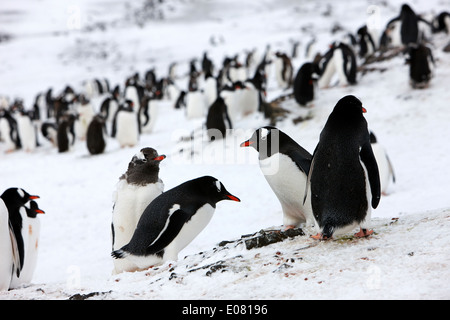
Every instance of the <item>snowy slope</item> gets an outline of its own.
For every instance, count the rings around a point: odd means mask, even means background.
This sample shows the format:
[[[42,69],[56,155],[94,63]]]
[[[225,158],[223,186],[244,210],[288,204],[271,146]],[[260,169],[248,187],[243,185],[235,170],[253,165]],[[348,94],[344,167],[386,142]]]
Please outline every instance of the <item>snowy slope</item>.
[[[299,109],[292,100],[282,103],[292,114],[276,125],[312,153],[329,112],[343,95],[352,94],[359,97],[368,111],[365,115],[370,127],[387,150],[394,166],[397,179],[372,215],[375,233],[370,239],[314,242],[306,235],[258,249],[247,250],[241,245],[215,249],[220,241],[237,239],[265,228],[279,227],[282,222],[279,202],[261,174],[255,150],[239,149],[239,143],[249,138],[254,129],[267,123],[261,115],[251,115],[237,122],[235,133],[225,141],[195,145],[196,156],[191,159],[179,154],[178,150],[188,145],[178,139],[201,127],[202,120],[186,121],[183,111],[172,109],[173,102],[164,100],[154,133],[142,135],[138,147],[121,149],[115,140],[109,138],[106,153],[96,156],[89,155],[84,141],[78,141],[71,152],[62,154],[41,138],[43,146],[30,154],[21,150],[4,155],[4,144],[0,143],[0,191],[16,185],[41,196],[38,205],[47,212],[41,219],[42,226],[38,264],[32,284],[28,287],[0,293],[0,299],[66,299],[77,293],[107,292],[97,297],[108,299],[427,299],[446,299],[450,298],[449,209],[450,119],[448,81],[450,77],[450,55],[441,51],[450,39],[444,33],[433,36],[434,54],[438,64],[431,85],[427,90],[412,90],[408,84],[408,68],[401,56],[373,65],[387,70],[383,72],[375,71],[359,77],[357,86],[342,87],[337,86],[319,91],[312,109]],[[316,49],[323,53],[330,42],[343,36],[345,32],[331,34],[330,30],[338,22],[345,30],[353,32],[365,22],[370,2],[348,1],[343,4],[331,1],[234,1],[174,1],[161,7],[165,15],[165,20],[151,20],[137,26],[133,15],[141,4],[117,0],[99,1],[73,1],[74,8],[56,1],[46,0],[38,3],[31,1],[3,1],[0,11],[3,32],[11,35],[10,41],[0,43],[0,95],[23,98],[26,106],[31,106],[36,94],[53,87],[56,93],[70,83],[77,91],[83,90],[82,81],[96,77],[107,77],[114,86],[136,71],[142,74],[154,66],[159,77],[165,75],[171,62],[178,62],[179,85],[185,86],[189,60],[201,57],[206,49],[218,66],[224,57],[256,48],[261,55],[269,43],[274,50],[291,51],[291,40],[300,40],[300,57],[293,61],[296,69],[305,61],[304,48],[314,35],[317,39]],[[242,203],[220,202],[210,224],[179,256],[179,261],[167,263],[156,270],[112,276],[110,228],[113,191],[120,175],[125,171],[132,156],[147,145],[168,156],[161,164],[160,176],[167,190],[187,180],[203,175],[213,175],[222,181],[229,191],[241,199]],[[450,1],[412,1],[411,6],[419,13],[437,13],[450,7]],[[402,1],[390,1],[386,6],[378,2],[382,26],[399,12]],[[269,100],[283,94],[271,73],[268,95]],[[77,7],[80,11],[80,27],[66,24]],[[292,119],[310,112],[313,119],[294,125]],[[207,276],[209,269],[219,261],[223,261],[221,269]],[[211,36],[220,39],[217,45],[210,45]],[[101,98],[92,100],[99,106]]]

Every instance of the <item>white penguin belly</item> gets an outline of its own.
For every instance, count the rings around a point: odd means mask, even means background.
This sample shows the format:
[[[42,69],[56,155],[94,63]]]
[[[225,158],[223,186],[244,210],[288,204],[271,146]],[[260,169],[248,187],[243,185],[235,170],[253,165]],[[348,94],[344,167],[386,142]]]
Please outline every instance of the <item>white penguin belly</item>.
[[[24,265],[19,278],[19,282],[22,284],[26,284],[31,282],[36,266],[37,262],[39,238],[40,230],[40,222],[39,218],[27,218],[24,222],[24,232],[28,233],[28,238],[26,243],[24,243],[25,249],[25,260]]]
[[[137,144],[139,134],[137,122],[137,117],[136,113],[132,112],[120,112],[117,116],[117,128],[116,137],[122,147],[125,146],[133,146]]]
[[[3,201],[0,198],[0,291],[8,290],[9,289],[12,273],[13,262],[12,255],[12,248],[10,239],[8,211]]]
[[[203,93],[199,91],[195,91],[197,92],[190,92],[187,94],[187,98],[186,107],[187,118],[190,119],[200,118],[204,116],[205,111],[206,107],[205,104],[205,99]]]
[[[387,158],[385,151],[378,143],[373,143],[372,146],[373,152],[378,165],[380,179],[381,193],[385,193],[389,184],[392,174],[388,159]]]
[[[17,120],[18,131],[20,139],[21,139],[22,147],[25,151],[30,152],[35,150],[36,146],[36,136],[35,129],[29,117],[27,116],[19,116]]]
[[[277,153],[268,158],[260,161],[260,167],[265,177],[281,204],[283,212],[283,224],[296,226],[305,222],[308,226],[314,223],[310,201],[303,202],[305,193],[307,176],[303,173],[289,157],[281,153]]]
[[[23,240],[23,247],[24,255],[23,264],[20,276],[18,278],[16,273],[15,272],[12,276],[10,287],[11,288],[17,288],[23,284],[24,283],[23,278],[24,274],[23,276],[22,272],[27,270],[26,266],[29,262],[27,257],[28,255],[28,249],[29,235],[27,227],[27,220],[28,218],[24,207],[21,207],[20,212],[20,214],[22,218],[23,223],[21,231],[22,238]]]
[[[175,238],[165,249],[164,256],[164,260],[177,260],[179,252],[185,248],[207,225],[210,221],[213,215],[215,208],[209,204],[205,204],[200,208],[198,210],[189,221],[185,223],[179,233]]]

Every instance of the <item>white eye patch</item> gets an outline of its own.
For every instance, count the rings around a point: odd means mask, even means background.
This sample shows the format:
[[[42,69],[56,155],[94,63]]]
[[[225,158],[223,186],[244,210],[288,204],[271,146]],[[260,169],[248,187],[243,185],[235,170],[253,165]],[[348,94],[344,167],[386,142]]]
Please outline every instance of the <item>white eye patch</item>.
[[[19,188],[18,187],[17,192],[20,196],[22,198],[26,197],[25,196],[25,192],[21,189]]]
[[[265,128],[261,128],[260,133],[260,135],[261,139],[265,139],[268,135],[269,134],[269,130]]]
[[[217,180],[215,181],[218,192],[221,192],[221,182]]]

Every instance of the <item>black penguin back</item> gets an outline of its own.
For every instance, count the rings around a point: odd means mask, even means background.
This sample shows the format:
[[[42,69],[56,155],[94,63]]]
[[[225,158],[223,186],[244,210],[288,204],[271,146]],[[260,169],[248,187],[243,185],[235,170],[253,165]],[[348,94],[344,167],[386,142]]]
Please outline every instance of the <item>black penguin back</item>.
[[[297,73],[294,81],[293,90],[295,99],[300,105],[305,106],[306,104],[314,99],[314,84],[315,78],[314,80],[313,74],[319,74],[318,68],[316,64],[309,62],[302,65]]]
[[[226,103],[222,97],[218,96],[211,106],[209,107],[206,120],[206,127],[208,131],[208,136],[212,142],[213,141],[219,138],[226,138],[227,123],[228,125],[228,129],[232,129],[232,124],[228,114]]]
[[[86,141],[88,150],[90,154],[94,155],[103,153],[105,149],[106,145],[106,141],[104,136],[105,128],[105,119],[100,115],[96,115],[92,120],[89,125],[87,131]]]

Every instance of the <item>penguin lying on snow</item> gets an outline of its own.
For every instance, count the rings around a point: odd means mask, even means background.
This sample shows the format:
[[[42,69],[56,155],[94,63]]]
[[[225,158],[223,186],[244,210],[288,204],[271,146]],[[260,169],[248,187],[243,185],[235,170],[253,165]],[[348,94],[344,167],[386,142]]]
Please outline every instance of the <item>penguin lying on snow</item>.
[[[165,159],[165,155],[159,155],[155,149],[151,148],[142,148],[139,153],[134,156],[130,162],[127,171],[120,178],[113,196],[114,200],[114,205],[112,219],[112,246],[113,250],[117,250],[129,242],[141,216],[148,204],[163,192],[164,188],[163,181],[159,178],[160,162]],[[127,259],[114,260],[114,268],[113,273],[116,274],[125,271],[136,271],[138,268],[135,264]]]
[[[130,242],[118,250],[112,251],[112,256],[116,259],[126,258],[137,264],[141,270],[168,260],[177,260],[178,253],[190,243],[208,224],[215,210],[216,203],[222,200],[240,201],[238,198],[228,192],[220,181],[210,176],[204,176],[186,182],[174,188],[163,193],[151,202],[143,213]]]
[[[378,168],[372,149],[366,121],[362,114],[367,111],[362,107],[362,102],[355,97],[350,95],[339,100],[329,117],[320,135],[320,139],[313,154],[308,180],[310,186],[312,210],[320,231],[314,238],[319,239],[330,239],[334,234],[348,232],[355,227],[360,226],[360,232],[355,236],[368,236],[374,232],[368,229],[371,217],[371,207],[376,208],[380,200],[380,180]]]
[[[285,133],[275,127],[267,126],[256,130],[250,139],[241,143],[241,147],[254,147],[259,153],[259,162],[261,170],[270,186],[279,200],[283,211],[283,224],[288,228],[296,227],[302,223],[306,223],[309,226],[314,224],[310,203],[303,203],[305,192],[306,181],[310,168],[312,155],[303,148]]]

